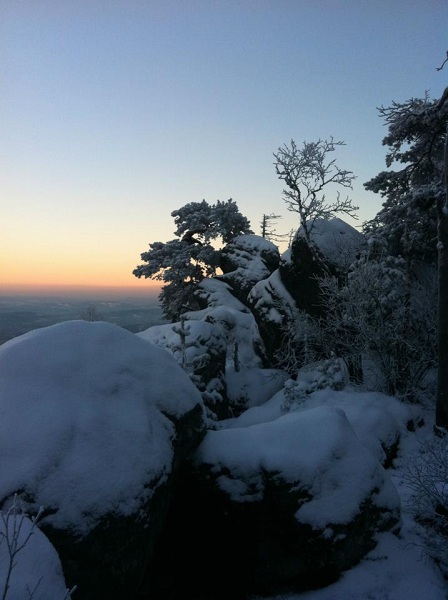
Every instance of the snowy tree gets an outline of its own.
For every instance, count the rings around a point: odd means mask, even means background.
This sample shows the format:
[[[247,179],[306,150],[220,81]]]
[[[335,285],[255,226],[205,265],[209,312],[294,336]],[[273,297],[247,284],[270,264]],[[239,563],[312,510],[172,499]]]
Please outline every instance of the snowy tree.
[[[208,204],[204,199],[202,202],[192,202],[171,213],[177,227],[175,235],[180,236],[184,235],[190,231],[194,231],[199,234],[203,242],[207,243],[220,237],[223,243],[227,243],[235,237],[241,234],[252,233],[248,219],[241,214],[235,201],[231,199],[224,202],[219,200],[213,205]]]
[[[402,254],[408,261],[416,256],[425,260],[431,260],[437,255],[439,273],[438,280],[438,379],[436,422],[439,427],[448,429],[448,196],[446,188],[445,161],[448,157],[448,153],[445,149],[447,136],[446,131],[448,116],[448,88],[439,100],[431,100],[427,94],[421,99],[414,98],[402,103],[395,102],[389,107],[382,107],[378,110],[388,126],[388,134],[382,143],[389,148],[385,163],[389,167],[395,164],[403,165],[401,169],[382,172],[373,179],[365,184],[366,188],[382,194],[385,198],[383,209],[371,225],[375,234],[387,239],[396,254]]]
[[[275,160],[274,164],[278,178],[284,181],[287,187],[282,192],[289,211],[300,213],[300,224],[303,228],[307,242],[312,246],[310,235],[316,219],[329,219],[339,214],[343,214],[356,218],[355,212],[359,208],[354,206],[349,198],[341,198],[340,192],[336,190],[336,198],[332,201],[327,200],[325,192],[331,190],[337,186],[351,189],[355,177],[352,172],[340,168],[336,163],[336,159],[331,160],[329,155],[345,143],[341,141],[335,142],[332,137],[328,140],[319,140],[315,142],[304,142],[300,149],[292,139],[289,147],[286,143],[274,153]]]
[[[231,199],[225,202],[218,201],[212,206],[205,201],[189,203],[170,214],[174,217],[176,228],[175,235],[179,238],[166,242],[156,242],[149,244],[149,251],[142,253],[141,257],[144,262],[132,271],[137,278],[148,278],[165,283],[159,296],[165,318],[174,322],[178,321],[182,313],[199,308],[194,294],[199,283],[205,278],[215,275],[220,263],[220,252],[212,246],[211,241],[219,239],[224,243],[241,234],[251,233],[249,221],[240,213],[235,202]]]
[[[415,283],[409,300],[405,260],[391,256],[386,252],[383,256],[375,246],[365,253],[351,266],[344,285],[334,277],[327,276],[320,280],[326,317],[320,323],[323,338],[322,345],[332,350],[336,355],[344,358],[352,376],[362,379],[362,362],[372,365],[379,376],[373,385],[381,387],[387,393],[411,401],[419,400],[426,376],[436,366],[436,304],[434,296],[435,289],[428,278]]]

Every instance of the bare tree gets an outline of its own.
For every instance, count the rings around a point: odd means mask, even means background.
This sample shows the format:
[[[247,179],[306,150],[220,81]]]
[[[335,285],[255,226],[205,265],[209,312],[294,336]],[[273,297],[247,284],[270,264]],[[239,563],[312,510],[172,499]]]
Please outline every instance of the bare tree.
[[[102,315],[100,313],[95,305],[91,304],[86,307],[80,314],[80,319],[85,321],[92,322],[102,321],[103,319]]]
[[[349,198],[342,199],[338,190],[336,194],[336,199],[332,201],[327,201],[325,191],[336,185],[351,189],[355,177],[352,172],[340,168],[336,163],[336,159],[331,160],[329,154],[335,151],[337,147],[345,145],[342,141],[335,142],[332,137],[328,140],[319,140],[315,142],[304,142],[302,148],[298,147],[292,139],[290,145],[282,145],[274,155],[275,159],[274,165],[279,179],[283,180],[287,186],[283,191],[284,200],[288,206],[288,210],[299,213],[301,225],[306,239],[310,243],[310,234],[316,219],[328,219],[333,217],[337,214],[343,214],[356,218],[355,213],[358,209]]]
[[[262,237],[270,241],[274,242],[278,242],[283,241],[287,239],[289,235],[288,233],[284,234],[278,234],[274,226],[281,217],[282,216],[271,213],[269,214],[263,214],[262,220],[260,224],[261,228],[261,233]]]
[[[17,597],[17,594],[11,586],[12,576],[14,570],[18,565],[20,561],[19,555],[28,544],[38,528],[37,524],[43,513],[44,510],[42,506],[35,516],[29,516],[20,505],[16,493],[12,499],[11,505],[7,508],[0,509],[0,545],[5,544],[6,563],[4,567],[5,575],[5,581],[0,583],[0,592],[2,587],[1,600],[7,600],[11,597]],[[37,580],[33,590],[27,585],[27,596],[28,600],[32,600],[35,596],[43,578],[43,576]],[[63,600],[70,600],[72,594],[76,591],[77,585],[66,591]]]

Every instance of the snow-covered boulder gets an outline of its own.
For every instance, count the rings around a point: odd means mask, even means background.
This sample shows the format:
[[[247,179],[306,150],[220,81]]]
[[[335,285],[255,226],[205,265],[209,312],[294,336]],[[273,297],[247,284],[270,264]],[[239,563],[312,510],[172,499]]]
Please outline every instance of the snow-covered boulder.
[[[311,239],[323,257],[327,261],[341,272],[345,274],[361,250],[367,247],[365,236],[346,222],[339,218],[326,219],[315,219],[311,233]],[[297,237],[304,237],[303,228],[298,228]]]
[[[295,382],[289,380],[282,389],[263,405],[252,407],[236,418],[221,422],[221,428],[246,427],[275,420],[290,412],[303,411],[320,407],[330,407],[343,410],[357,436],[383,466],[389,467],[400,451],[400,443],[411,431],[417,429],[423,421],[421,409],[415,405],[406,404],[393,397],[377,392],[362,392],[349,388],[339,391],[329,388],[303,394],[299,385],[298,393],[295,387],[301,381]]]
[[[415,430],[422,422],[422,412],[418,406],[406,404],[393,397],[377,392],[358,392],[349,389],[340,391],[329,389],[323,389],[309,395],[295,407],[289,404],[289,410],[303,410],[318,407],[335,407],[343,410],[355,432],[364,445],[368,447],[376,457],[386,468],[392,465],[399,452],[402,438],[406,437],[410,430]]]
[[[400,522],[400,499],[387,473],[370,449],[361,443],[342,410],[326,406],[287,414],[273,421],[252,426],[209,431],[194,456],[194,464],[178,494],[175,504],[177,512],[171,520],[177,524],[168,543],[170,563],[180,566],[176,578],[186,597],[200,597],[211,584],[218,570],[226,575],[220,578],[221,597],[243,597],[243,593],[267,595],[324,586],[335,580],[345,570],[359,562],[375,545],[377,532],[398,529]],[[188,548],[194,537],[197,550],[190,562]]]
[[[313,330],[314,325],[307,317],[325,317],[319,279],[329,274],[337,276],[346,272],[365,242],[362,234],[339,218],[327,220],[316,220],[311,231],[311,247],[305,237],[302,228],[298,230],[290,248],[282,255],[279,267],[264,279],[257,282],[248,293],[247,303],[256,319],[271,364],[283,368],[296,368],[301,366],[308,340],[314,339],[313,353],[317,358],[328,356],[328,349],[320,347]]]
[[[359,252],[366,246],[364,235],[344,221],[338,218],[328,220],[316,219],[313,224],[310,235],[313,247],[311,248],[306,239],[302,227],[297,232],[289,250],[283,255],[279,268],[282,281],[296,302],[299,308],[314,316],[321,316],[322,310],[318,278],[330,273],[337,276],[346,273]]]
[[[175,475],[180,464],[199,443],[204,433],[204,408],[200,393],[182,369],[168,353],[125,330],[111,324],[73,321],[34,331],[14,339],[0,347],[0,503],[18,493],[32,513],[42,505],[45,510],[40,526],[59,552],[69,585],[78,584],[78,598],[116,597],[135,589],[152,554],[155,542],[163,525]]]
[[[232,239],[221,251],[220,265],[224,275],[219,278],[232,286],[235,296],[243,302],[246,302],[247,295],[251,288],[258,282],[268,277],[273,271],[277,269],[280,261],[280,256],[277,246],[268,240],[258,235],[242,235]]]

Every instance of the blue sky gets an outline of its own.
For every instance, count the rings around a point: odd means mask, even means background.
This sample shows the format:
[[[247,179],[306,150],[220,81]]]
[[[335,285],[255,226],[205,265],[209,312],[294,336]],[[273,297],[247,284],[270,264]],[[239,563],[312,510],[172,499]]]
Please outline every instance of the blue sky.
[[[363,183],[385,168],[382,139],[386,132],[376,107],[430,93],[431,98],[440,96],[447,82],[448,67],[437,72],[448,50],[448,3],[444,0],[322,0],[196,1],[2,0],[0,7],[1,113],[0,220],[0,284],[55,284],[144,285],[131,274],[149,243],[175,238],[171,212],[189,202],[233,198],[257,234],[263,213],[281,214],[276,229],[286,232],[298,226],[297,215],[288,212],[282,198],[282,182],[276,178],[272,153],[293,138],[298,144],[332,136],[347,143],[334,155],[341,167],[353,171],[357,178],[351,196],[359,208],[360,223],[376,214],[382,200],[363,189]]]

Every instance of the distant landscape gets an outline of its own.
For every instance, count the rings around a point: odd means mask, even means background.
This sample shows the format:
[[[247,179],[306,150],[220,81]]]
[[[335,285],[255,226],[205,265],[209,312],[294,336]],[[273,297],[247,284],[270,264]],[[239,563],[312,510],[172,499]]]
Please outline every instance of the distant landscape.
[[[34,329],[45,327],[69,320],[83,319],[88,320],[99,320],[113,323],[134,333],[144,330],[154,325],[166,322],[163,318],[162,312],[156,296],[138,297],[111,298],[106,294],[104,298],[97,296],[81,297],[76,295],[72,297],[64,296],[34,296],[16,295],[0,296],[0,344]]]

